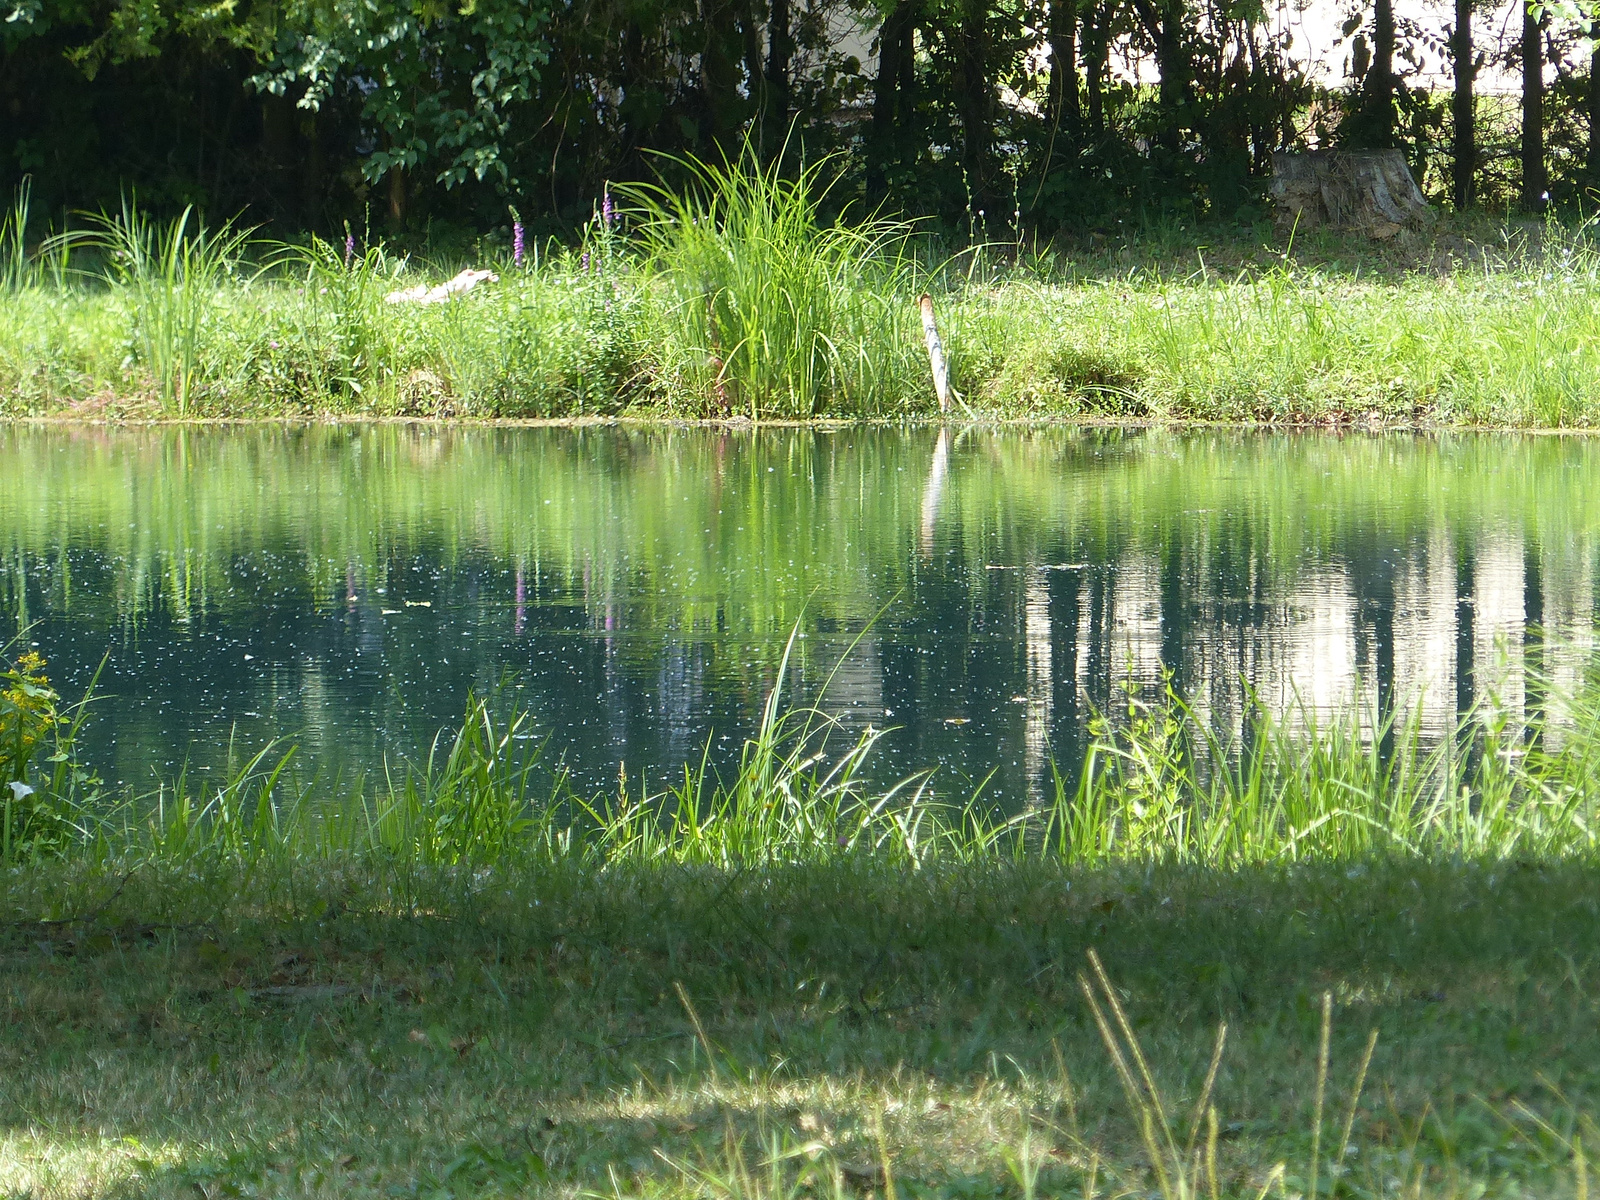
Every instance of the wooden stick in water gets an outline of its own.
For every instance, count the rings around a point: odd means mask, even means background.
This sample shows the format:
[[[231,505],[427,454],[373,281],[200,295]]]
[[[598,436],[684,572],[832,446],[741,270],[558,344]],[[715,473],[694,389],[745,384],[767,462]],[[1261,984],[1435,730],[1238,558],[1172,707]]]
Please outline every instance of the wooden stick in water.
[[[948,413],[950,408],[950,395],[947,365],[939,333],[937,328],[931,296],[925,292],[919,299],[919,305],[929,360],[941,413]]]

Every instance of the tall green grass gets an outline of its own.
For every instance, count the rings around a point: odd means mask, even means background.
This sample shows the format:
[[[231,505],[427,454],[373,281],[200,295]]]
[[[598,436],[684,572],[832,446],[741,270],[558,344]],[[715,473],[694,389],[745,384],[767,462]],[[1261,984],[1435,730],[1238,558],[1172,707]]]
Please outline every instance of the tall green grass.
[[[292,303],[279,302],[280,318],[262,356],[259,345],[252,351],[241,348],[241,359],[256,359],[272,370],[286,369],[311,407],[342,407],[393,397],[402,383],[396,368],[400,360],[393,323],[383,319],[383,296],[398,287],[407,267],[406,259],[391,255],[383,244],[364,246],[358,253],[346,255],[342,248],[314,236],[305,247],[281,247],[279,267],[294,284]]]
[[[189,415],[192,394],[201,376],[207,326],[216,320],[224,284],[242,288],[249,284],[244,260],[252,241],[252,232],[227,222],[212,228],[190,207],[170,222],[159,222],[129,199],[118,212],[97,214],[87,232],[61,235],[57,244],[78,244],[99,252],[107,280],[128,306],[131,337],[137,360],[145,366],[154,382],[162,409],[181,417]]]
[[[1115,727],[1102,721],[1076,786],[1070,789],[1057,771],[1053,803],[1043,815],[1039,852],[1091,865],[1141,860],[1223,868],[1276,862],[1357,861],[1368,856],[1471,859],[1542,858],[1589,854],[1596,848],[1600,719],[1592,683],[1574,702],[1574,723],[1555,749],[1542,748],[1542,720],[1520,721],[1489,703],[1431,746],[1423,740],[1418,719],[1393,712],[1363,715],[1358,706],[1325,721],[1300,705],[1282,717],[1252,696],[1242,739],[1224,741],[1170,689],[1158,703],[1130,697],[1125,722]]]
[[[423,759],[395,764],[380,781],[343,788],[294,781],[291,751],[268,745],[227,771],[223,783],[202,791],[185,775],[150,799],[130,800],[90,816],[79,794],[43,788],[74,813],[73,839],[6,851],[13,859],[39,853],[144,859],[158,865],[286,868],[308,861],[365,861],[408,873],[464,866],[679,864],[725,869],[830,863],[865,858],[913,870],[944,863],[1051,861],[1095,867],[1129,863],[1231,870],[1275,864],[1385,860],[1550,860],[1592,856],[1600,844],[1600,682],[1591,677],[1558,728],[1516,720],[1491,704],[1466,717],[1454,734],[1429,747],[1414,720],[1351,711],[1321,725],[1304,709],[1278,715],[1257,699],[1243,738],[1226,742],[1170,690],[1157,702],[1130,696],[1124,720],[1102,722],[1074,783],[1059,769],[1048,801],[1015,814],[996,811],[977,794],[945,795],[933,773],[919,773],[889,788],[874,787],[865,768],[882,730],[846,736],[838,721],[814,709],[787,709],[777,686],[769,694],[760,723],[727,777],[706,756],[654,791],[622,771],[614,793],[585,796],[573,790],[567,773],[528,741],[529,714],[489,697],[472,697],[459,729],[441,735]]]
[[[0,292],[19,292],[32,281],[32,275],[26,241],[31,209],[31,180],[25,179],[14,195],[10,209],[0,214]]]
[[[908,225],[875,218],[851,222],[825,222],[819,213],[829,189],[821,162],[786,176],[779,162],[763,167],[750,150],[739,161],[718,166],[695,160],[683,161],[688,188],[634,187],[626,193],[635,202],[644,277],[666,294],[671,368],[689,394],[705,396],[713,407],[751,416],[810,417],[826,413],[872,414],[897,410],[918,389],[912,302],[920,287]]]

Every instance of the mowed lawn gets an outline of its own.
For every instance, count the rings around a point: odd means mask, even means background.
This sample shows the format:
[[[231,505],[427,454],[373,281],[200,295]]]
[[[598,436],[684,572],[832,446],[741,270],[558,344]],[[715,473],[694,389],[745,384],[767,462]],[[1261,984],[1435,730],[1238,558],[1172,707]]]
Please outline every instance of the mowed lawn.
[[[866,857],[830,865],[726,871],[682,866],[377,873],[324,865],[295,874],[192,875],[43,865],[9,873],[3,946],[0,1190],[15,1196],[494,1195],[971,1197],[1209,1195],[1565,1196],[1586,1194],[1593,1114],[1600,1108],[1600,869],[1588,862],[1373,863],[1239,870],[1132,867],[1092,871],[1051,863],[892,868]],[[1159,1108],[1119,1027],[1118,1005],[1142,1049]],[[1324,996],[1331,998],[1326,1087],[1317,1088]],[[1087,995],[1118,1045],[1135,1097],[1128,1096]],[[1377,1042],[1358,1100],[1351,1099],[1372,1030]],[[1222,1023],[1228,1030],[1210,1093],[1204,1086]],[[1100,957],[1117,1006],[1095,979],[1089,951]],[[41,924],[43,910],[84,918]]]

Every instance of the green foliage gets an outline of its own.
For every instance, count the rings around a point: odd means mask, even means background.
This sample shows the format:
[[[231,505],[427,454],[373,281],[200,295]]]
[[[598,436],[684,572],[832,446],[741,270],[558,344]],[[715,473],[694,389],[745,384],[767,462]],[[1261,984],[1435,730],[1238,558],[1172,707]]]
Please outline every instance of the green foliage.
[[[511,0],[298,0],[242,5],[191,0],[8,0],[0,8],[6,111],[15,134],[0,151],[0,187],[34,173],[46,208],[104,206],[132,186],[172,214],[188,204],[324,233],[376,207],[397,230],[486,229],[513,199],[532,219],[572,232],[605,180],[647,176],[646,150],[716,159],[750,138],[763,162],[841,151],[839,196],[937,220],[945,231],[973,243],[1113,225],[1133,215],[1182,214],[1241,224],[1260,218],[1273,151],[1350,141],[1361,118],[1381,114],[1373,135],[1400,143],[1424,187],[1443,199],[1453,152],[1445,89],[1420,86],[1420,64],[1450,57],[1443,14],[1399,24],[1399,88],[1368,106],[1358,79],[1345,91],[1318,82],[1311,48],[1288,29],[1294,5],[1163,3],[993,5],[825,0],[798,10],[788,0],[534,3]],[[1594,182],[1586,108],[1589,26],[1584,4],[1546,5],[1555,81],[1548,94],[1551,186],[1557,202],[1578,209]],[[1514,107],[1498,95],[1478,105],[1481,147],[1514,137]],[[1518,190],[1500,155],[1480,155],[1478,196],[1497,205]],[[1369,6],[1354,7],[1339,40],[1371,39]],[[1159,82],[1133,66],[1154,64]]]
[[[266,35],[263,13],[226,4],[197,3],[192,0],[116,0],[103,4],[90,0],[23,0],[15,7],[10,23],[21,27],[21,32],[43,33],[53,26],[86,30],[89,36],[73,40],[65,55],[91,81],[105,67],[158,58],[172,42],[185,41],[207,49],[260,50]]]
[[[277,16],[278,31],[265,70],[252,81],[259,87],[280,95],[293,92],[301,109],[317,109],[356,78],[363,79],[361,116],[379,139],[379,146],[361,160],[361,171],[370,181],[409,172],[453,188],[470,179],[514,186],[506,152],[518,106],[530,99],[548,56],[548,5],[517,0],[466,0],[460,4],[415,0],[290,0]]]
[[[95,783],[75,759],[75,741],[85,705],[64,709],[45,672],[45,660],[31,649],[13,663],[0,663],[0,793],[0,863],[10,864],[37,854],[61,854],[80,832],[72,818],[79,805],[93,804]]]

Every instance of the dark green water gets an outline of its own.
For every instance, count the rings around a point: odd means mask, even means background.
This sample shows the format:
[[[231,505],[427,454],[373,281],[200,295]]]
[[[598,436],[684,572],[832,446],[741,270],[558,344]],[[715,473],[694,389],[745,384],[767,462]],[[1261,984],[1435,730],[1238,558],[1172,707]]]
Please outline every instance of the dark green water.
[[[996,769],[991,793],[1014,804],[1039,787],[1050,755],[1077,760],[1091,711],[1113,709],[1125,679],[1152,688],[1164,672],[1223,728],[1238,722],[1242,679],[1276,703],[1422,705],[1427,729],[1439,731],[1492,680],[1512,706],[1545,702],[1519,682],[1526,658],[1561,685],[1581,669],[1600,601],[1600,442],[1560,438],[1271,435],[1209,431],[972,431],[940,441],[936,430],[445,429],[392,426],[151,430],[12,426],[0,430],[0,538],[7,631],[27,624],[62,691],[74,696],[108,655],[88,743],[107,779],[145,787],[189,760],[204,767],[277,736],[300,743],[304,770],[369,772],[457,718],[469,688],[489,688],[508,671],[550,745],[590,784],[673,771],[707,744],[729,754],[752,728],[792,626],[803,632],[787,687],[809,701],[832,673],[824,704],[857,725],[895,726],[878,767],[885,777],[937,763],[947,793]]]

